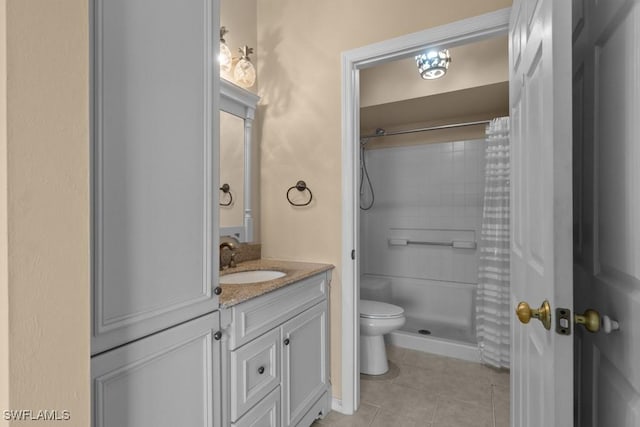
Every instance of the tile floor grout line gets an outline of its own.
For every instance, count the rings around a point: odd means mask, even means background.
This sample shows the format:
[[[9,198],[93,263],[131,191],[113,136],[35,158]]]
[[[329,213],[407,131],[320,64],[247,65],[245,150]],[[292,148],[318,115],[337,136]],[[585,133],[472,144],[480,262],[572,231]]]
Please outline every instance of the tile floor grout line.
[[[381,412],[382,408],[382,406],[377,407],[379,406],[371,405],[376,407],[376,411],[374,414],[374,415],[368,425],[368,426],[372,426],[380,412]]]
[[[436,398],[436,402],[429,425],[432,427],[433,427],[434,423],[435,423],[436,415],[438,409],[440,405],[440,396],[437,396]]]
[[[494,392],[494,386],[495,385],[491,384],[491,405],[492,413],[493,427],[496,427],[495,405]]]

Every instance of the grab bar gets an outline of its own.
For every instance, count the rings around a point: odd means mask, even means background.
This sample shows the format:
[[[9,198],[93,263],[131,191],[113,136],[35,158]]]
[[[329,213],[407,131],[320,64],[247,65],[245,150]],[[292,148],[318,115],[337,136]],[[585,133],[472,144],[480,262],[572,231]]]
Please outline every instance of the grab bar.
[[[426,241],[414,241],[406,239],[393,238],[389,238],[387,243],[391,246],[406,246],[411,244],[424,245],[443,246],[464,249],[476,249],[476,241],[456,241],[456,240],[448,242]]]

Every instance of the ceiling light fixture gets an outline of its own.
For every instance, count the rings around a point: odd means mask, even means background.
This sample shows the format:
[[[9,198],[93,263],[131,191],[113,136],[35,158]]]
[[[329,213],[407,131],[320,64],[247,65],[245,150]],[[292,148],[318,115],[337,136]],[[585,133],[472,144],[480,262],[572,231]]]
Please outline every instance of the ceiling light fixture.
[[[421,77],[427,80],[433,80],[444,76],[448,69],[451,59],[450,54],[448,49],[444,49],[440,50],[432,50],[415,56],[416,63]]]

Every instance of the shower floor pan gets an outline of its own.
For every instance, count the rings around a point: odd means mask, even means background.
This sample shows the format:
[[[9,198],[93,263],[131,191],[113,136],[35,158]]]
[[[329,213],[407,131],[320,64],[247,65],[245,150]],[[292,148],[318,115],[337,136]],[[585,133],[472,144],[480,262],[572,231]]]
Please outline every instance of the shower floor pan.
[[[424,319],[419,319],[407,317],[405,325],[401,329],[386,335],[386,343],[396,346],[470,361],[479,362],[480,356],[475,337],[475,335],[465,327],[442,322],[425,321]]]
[[[476,338],[467,327],[460,325],[455,325],[448,323],[431,321],[422,319],[407,317],[406,322],[400,329],[405,332],[430,336],[433,338],[438,338],[461,342],[476,345]],[[423,331],[429,331],[429,333],[421,332]]]

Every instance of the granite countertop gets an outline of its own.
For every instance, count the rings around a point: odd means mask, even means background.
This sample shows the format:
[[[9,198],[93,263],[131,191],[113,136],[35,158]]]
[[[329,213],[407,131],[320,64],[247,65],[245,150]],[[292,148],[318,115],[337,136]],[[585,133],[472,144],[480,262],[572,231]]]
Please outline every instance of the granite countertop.
[[[333,269],[334,265],[328,264],[286,261],[267,259],[259,259],[239,263],[235,268],[228,268],[220,272],[220,276],[244,271],[261,270],[275,270],[287,273],[284,277],[262,282],[247,284],[236,284],[220,285],[223,291],[219,297],[219,303],[222,308],[227,308],[256,297],[278,289],[314,275]]]

